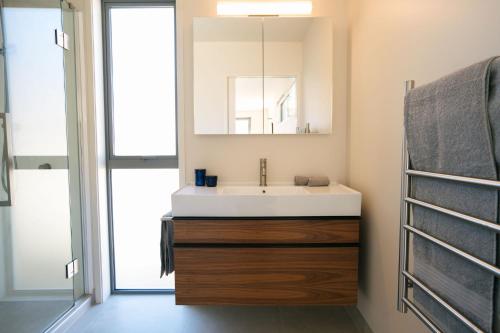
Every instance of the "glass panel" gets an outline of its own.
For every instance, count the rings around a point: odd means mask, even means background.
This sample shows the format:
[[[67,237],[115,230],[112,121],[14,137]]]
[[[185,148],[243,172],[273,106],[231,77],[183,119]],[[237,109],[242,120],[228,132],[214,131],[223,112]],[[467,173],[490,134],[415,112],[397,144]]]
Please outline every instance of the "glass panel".
[[[72,300],[72,280],[65,278],[64,265],[72,260],[70,219],[68,184],[68,170],[13,170],[13,195],[16,204],[11,208],[13,267],[13,286],[15,290],[63,290]]]
[[[6,8],[4,22],[6,39],[7,77],[9,96],[9,111],[12,115],[12,147],[14,155],[31,155],[46,156],[67,155],[65,101],[65,91],[63,57],[63,49],[55,45],[54,32],[57,29],[61,30],[61,12],[58,2],[52,1],[58,7],[50,8]]]
[[[68,156],[69,178],[70,190],[69,195],[71,219],[71,229],[73,258],[83,258],[82,212],[81,211],[81,189],[79,151],[79,136],[77,98],[77,88],[75,32],[75,18],[74,10],[69,8],[68,3],[62,2],[63,31],[69,36],[68,49],[64,53],[65,81],[67,126],[68,140],[67,144],[68,148]],[[75,300],[84,294],[84,278],[83,269],[84,259],[79,261],[81,274],[75,275],[73,279],[74,292]]]
[[[176,155],[176,121],[175,112],[176,108],[175,69],[175,30],[174,7],[155,8],[111,8],[110,14],[112,79],[114,154],[119,156]]]
[[[63,49],[55,44],[55,29],[62,30],[60,0],[50,0],[42,2],[6,0],[3,12],[5,39],[6,72],[7,80],[0,78],[8,87],[8,124],[9,161],[24,161],[11,172],[12,206],[0,208],[0,330],[8,332],[42,332],[74,304],[72,279],[66,279],[65,267],[72,259],[70,212],[70,195],[67,164],[67,127]],[[46,164],[51,164],[55,167],[50,170]],[[5,101],[0,101],[3,107]]]
[[[117,289],[174,289],[174,279],[173,275],[160,279],[159,241],[160,217],[171,210],[171,195],[179,186],[179,171],[175,169],[114,169],[112,173],[113,195],[113,220],[115,263],[115,280]]]

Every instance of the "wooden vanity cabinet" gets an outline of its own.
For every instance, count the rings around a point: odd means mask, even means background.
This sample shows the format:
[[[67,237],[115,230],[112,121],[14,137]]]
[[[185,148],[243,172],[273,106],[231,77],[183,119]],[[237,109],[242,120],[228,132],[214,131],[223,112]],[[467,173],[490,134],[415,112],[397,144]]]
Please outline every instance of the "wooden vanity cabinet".
[[[283,218],[174,218],[174,228],[176,304],[193,305],[352,305],[357,303],[359,229],[359,218],[323,218]]]

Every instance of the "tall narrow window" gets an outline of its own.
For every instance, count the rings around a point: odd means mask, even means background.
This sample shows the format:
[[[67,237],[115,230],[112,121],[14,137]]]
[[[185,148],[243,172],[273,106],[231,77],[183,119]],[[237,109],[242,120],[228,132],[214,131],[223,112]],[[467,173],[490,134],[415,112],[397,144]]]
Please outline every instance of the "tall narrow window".
[[[160,217],[170,210],[170,194],[179,187],[176,119],[175,18],[174,2],[150,3],[128,3],[104,0],[106,41],[107,121],[108,155],[108,178],[112,251],[113,291],[174,290],[173,275],[160,280],[159,241]]]

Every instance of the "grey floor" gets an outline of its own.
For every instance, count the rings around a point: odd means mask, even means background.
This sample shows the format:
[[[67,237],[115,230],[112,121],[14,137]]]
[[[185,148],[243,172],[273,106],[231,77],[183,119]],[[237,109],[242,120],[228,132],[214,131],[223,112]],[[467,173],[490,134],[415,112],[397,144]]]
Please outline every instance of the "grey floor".
[[[25,333],[42,332],[61,316],[65,312],[72,307],[73,303],[72,301],[9,301],[3,302],[0,302],[0,333]]]
[[[233,333],[256,332],[290,333],[301,332],[313,333],[317,332],[340,333],[365,333],[369,331],[354,313],[355,308],[329,307],[233,307],[211,306],[175,306],[174,296],[166,295],[115,295],[103,304],[94,306],[76,322],[69,332],[73,333],[96,332],[116,333],[139,332],[152,333],[156,332],[203,333],[222,333],[229,332]]]

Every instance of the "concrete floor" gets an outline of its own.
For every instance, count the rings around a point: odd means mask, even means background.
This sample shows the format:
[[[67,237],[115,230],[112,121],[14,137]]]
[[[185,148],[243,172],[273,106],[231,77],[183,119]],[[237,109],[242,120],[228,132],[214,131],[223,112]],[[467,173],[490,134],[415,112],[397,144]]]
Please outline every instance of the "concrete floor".
[[[223,333],[227,332],[236,333],[252,332],[293,333],[305,332],[310,333],[322,332],[335,333],[369,333],[369,329],[363,321],[355,308],[331,307],[234,307],[212,306],[176,306],[174,296],[166,295],[115,295],[103,304],[94,306],[77,321],[73,327],[68,330],[72,333],[94,332],[119,333],[137,332],[152,333],[158,332],[167,333]]]
[[[74,301],[5,301],[7,302],[0,301],[0,333],[25,333],[42,332],[61,316],[61,315],[72,307]]]

